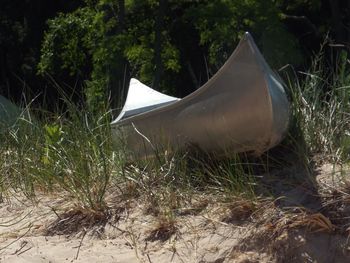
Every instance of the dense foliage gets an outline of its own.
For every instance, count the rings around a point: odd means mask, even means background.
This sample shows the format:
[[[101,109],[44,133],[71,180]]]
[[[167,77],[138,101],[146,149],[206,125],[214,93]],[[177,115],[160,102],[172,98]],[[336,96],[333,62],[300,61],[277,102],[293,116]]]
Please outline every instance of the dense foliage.
[[[154,88],[179,96],[183,96],[193,91],[206,81],[226,60],[245,31],[250,31],[270,64],[277,69],[289,63],[299,68],[308,65],[311,54],[318,51],[321,42],[327,33],[338,43],[346,44],[350,37],[348,28],[349,6],[345,1],[307,0],[290,1],[284,0],[269,0],[265,1],[253,0],[210,0],[198,1],[178,0],[88,0],[68,2],[58,0],[54,6],[42,0],[28,1],[12,1],[4,0],[0,12],[0,55],[1,61],[0,92],[16,96],[22,91],[23,83],[31,85],[34,93],[51,94],[54,99],[58,96],[49,88],[44,93],[43,88],[45,79],[39,76],[47,76],[67,85],[63,85],[67,90],[77,86],[82,88],[73,88],[78,94],[79,100],[84,95],[89,105],[96,109],[109,98],[112,102],[114,107],[118,106],[123,98],[130,77],[136,77]]]

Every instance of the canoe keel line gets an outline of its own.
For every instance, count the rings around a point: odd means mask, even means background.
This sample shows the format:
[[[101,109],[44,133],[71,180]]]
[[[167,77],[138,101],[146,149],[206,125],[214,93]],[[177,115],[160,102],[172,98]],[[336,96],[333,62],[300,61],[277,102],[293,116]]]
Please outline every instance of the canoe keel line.
[[[171,97],[153,90],[134,79],[131,80],[126,102],[124,107],[116,120],[112,122],[112,132],[114,140],[121,140],[133,157],[140,158],[154,155],[158,152],[173,151],[193,145],[206,152],[221,155],[244,152],[262,153],[279,143],[287,131],[289,115],[289,103],[283,87],[278,77],[270,68],[256,46],[253,39],[249,33],[246,33],[228,60],[216,74],[199,89],[182,99]]]

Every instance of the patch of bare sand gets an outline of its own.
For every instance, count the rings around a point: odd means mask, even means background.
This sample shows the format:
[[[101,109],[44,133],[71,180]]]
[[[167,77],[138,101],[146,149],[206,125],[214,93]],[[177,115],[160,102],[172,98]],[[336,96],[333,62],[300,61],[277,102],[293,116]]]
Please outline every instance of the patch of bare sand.
[[[240,232],[245,231],[245,227],[236,227],[219,221],[215,219],[210,219],[210,215],[189,215],[179,217],[176,223],[177,232],[165,241],[147,241],[150,233],[156,225],[154,216],[145,215],[142,208],[135,205],[127,210],[119,212],[118,220],[114,219],[102,226],[95,226],[90,229],[82,230],[72,235],[48,235],[48,230],[57,218],[55,208],[62,203],[56,196],[51,198],[45,197],[35,206],[23,199],[19,201],[12,198],[8,204],[1,204],[0,211],[0,262],[141,262],[223,262],[233,245],[237,243]]]
[[[160,240],[150,237],[158,223],[159,218],[145,213],[144,205],[134,202],[112,209],[108,220],[86,223],[86,218],[82,213],[77,217],[60,217],[69,210],[63,197],[50,195],[41,198],[36,206],[22,197],[10,199],[0,205],[0,262],[149,262],[189,262],[212,263],[239,262],[350,262],[350,248],[347,235],[332,224],[323,210],[317,211],[301,210],[286,216],[285,212],[273,202],[259,205],[258,209],[242,218],[233,216],[231,211],[249,211],[242,202],[238,202],[235,207],[212,203],[200,212],[179,213],[174,224],[175,231],[168,239]],[[302,195],[302,187],[286,192],[286,196],[291,195],[291,199],[296,200]],[[323,180],[328,177],[321,173],[318,179],[319,184],[331,184]],[[75,228],[71,228],[70,223],[75,224]],[[309,207],[318,207],[318,204]]]

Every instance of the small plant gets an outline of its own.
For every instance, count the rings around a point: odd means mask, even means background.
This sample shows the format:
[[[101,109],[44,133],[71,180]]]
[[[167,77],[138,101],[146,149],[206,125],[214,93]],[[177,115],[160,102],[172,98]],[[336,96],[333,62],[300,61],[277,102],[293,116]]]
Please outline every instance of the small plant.
[[[63,96],[67,109],[62,115],[50,116],[41,111],[41,119],[32,120],[28,118],[22,118],[6,132],[6,144],[2,144],[1,151],[2,157],[0,170],[4,171],[0,181],[0,188],[9,188],[22,191],[28,198],[34,198],[37,190],[48,192],[55,191],[63,191],[69,194],[77,205],[88,210],[103,211],[107,208],[104,199],[109,182],[117,161],[114,153],[109,124],[110,120],[109,112],[97,116],[82,107],[80,108],[72,103],[67,96]]]
[[[96,118],[85,111],[80,111],[74,108],[69,111],[70,116],[62,121],[60,125],[55,124],[50,126],[44,126],[45,134],[45,141],[40,172],[42,179],[50,180],[55,184],[67,191],[84,207],[95,210],[103,210],[105,205],[104,201],[104,197],[113,169],[115,161],[112,146],[109,123],[106,116]]]

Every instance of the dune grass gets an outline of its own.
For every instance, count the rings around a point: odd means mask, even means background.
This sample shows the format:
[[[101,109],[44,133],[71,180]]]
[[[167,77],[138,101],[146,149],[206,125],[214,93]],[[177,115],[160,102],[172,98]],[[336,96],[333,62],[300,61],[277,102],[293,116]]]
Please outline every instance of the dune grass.
[[[35,201],[35,191],[54,192],[63,191],[69,194],[74,202],[81,207],[98,211],[104,209],[104,195],[115,167],[119,164],[115,156],[111,140],[109,123],[110,117],[107,113],[97,117],[87,111],[82,110],[67,100],[67,110],[56,116],[48,115],[41,119],[20,118],[12,127],[3,132],[2,149],[2,179],[3,191],[19,191]]]
[[[294,73],[304,76],[302,81],[296,76],[291,77],[287,75],[289,89],[292,105],[292,118],[290,134],[296,142],[302,146],[306,155],[311,156],[317,155],[324,159],[325,158],[333,162],[348,162],[350,151],[350,99],[350,69],[349,61],[345,52],[340,55],[337,60],[336,67],[330,70],[325,64],[324,52],[320,52],[315,58],[309,71]]]
[[[158,158],[147,160],[129,162],[125,157],[122,147],[113,141],[110,126],[111,117],[109,111],[102,111],[98,114],[89,112],[85,107],[74,105],[67,96],[63,96],[66,110],[54,115],[41,112],[40,118],[21,118],[12,127],[1,131],[0,157],[0,197],[19,192],[34,200],[37,193],[63,193],[69,196],[68,200],[80,211],[107,214],[109,208],[106,201],[106,193],[112,188],[114,196],[119,196],[120,200],[146,200],[145,212],[157,216],[160,221],[158,226],[164,233],[153,231],[152,237],[167,235],[167,231],[173,233],[176,229],[176,217],[187,205],[192,212],[199,211],[206,206],[206,202],[197,202],[195,197],[217,197],[230,208],[229,218],[234,218],[236,214],[254,213],[259,199],[271,198],[271,191],[265,180],[274,171],[299,164],[312,173],[315,157],[320,161],[331,161],[335,163],[348,163],[350,151],[350,81],[347,58],[343,55],[334,71],[325,70],[322,52],[315,60],[309,72],[294,72],[286,77],[287,89],[291,103],[291,119],[289,133],[277,150],[270,151],[259,158],[253,158],[244,154],[218,159],[208,155],[194,155],[189,152],[174,153],[173,155],[158,153]]]

